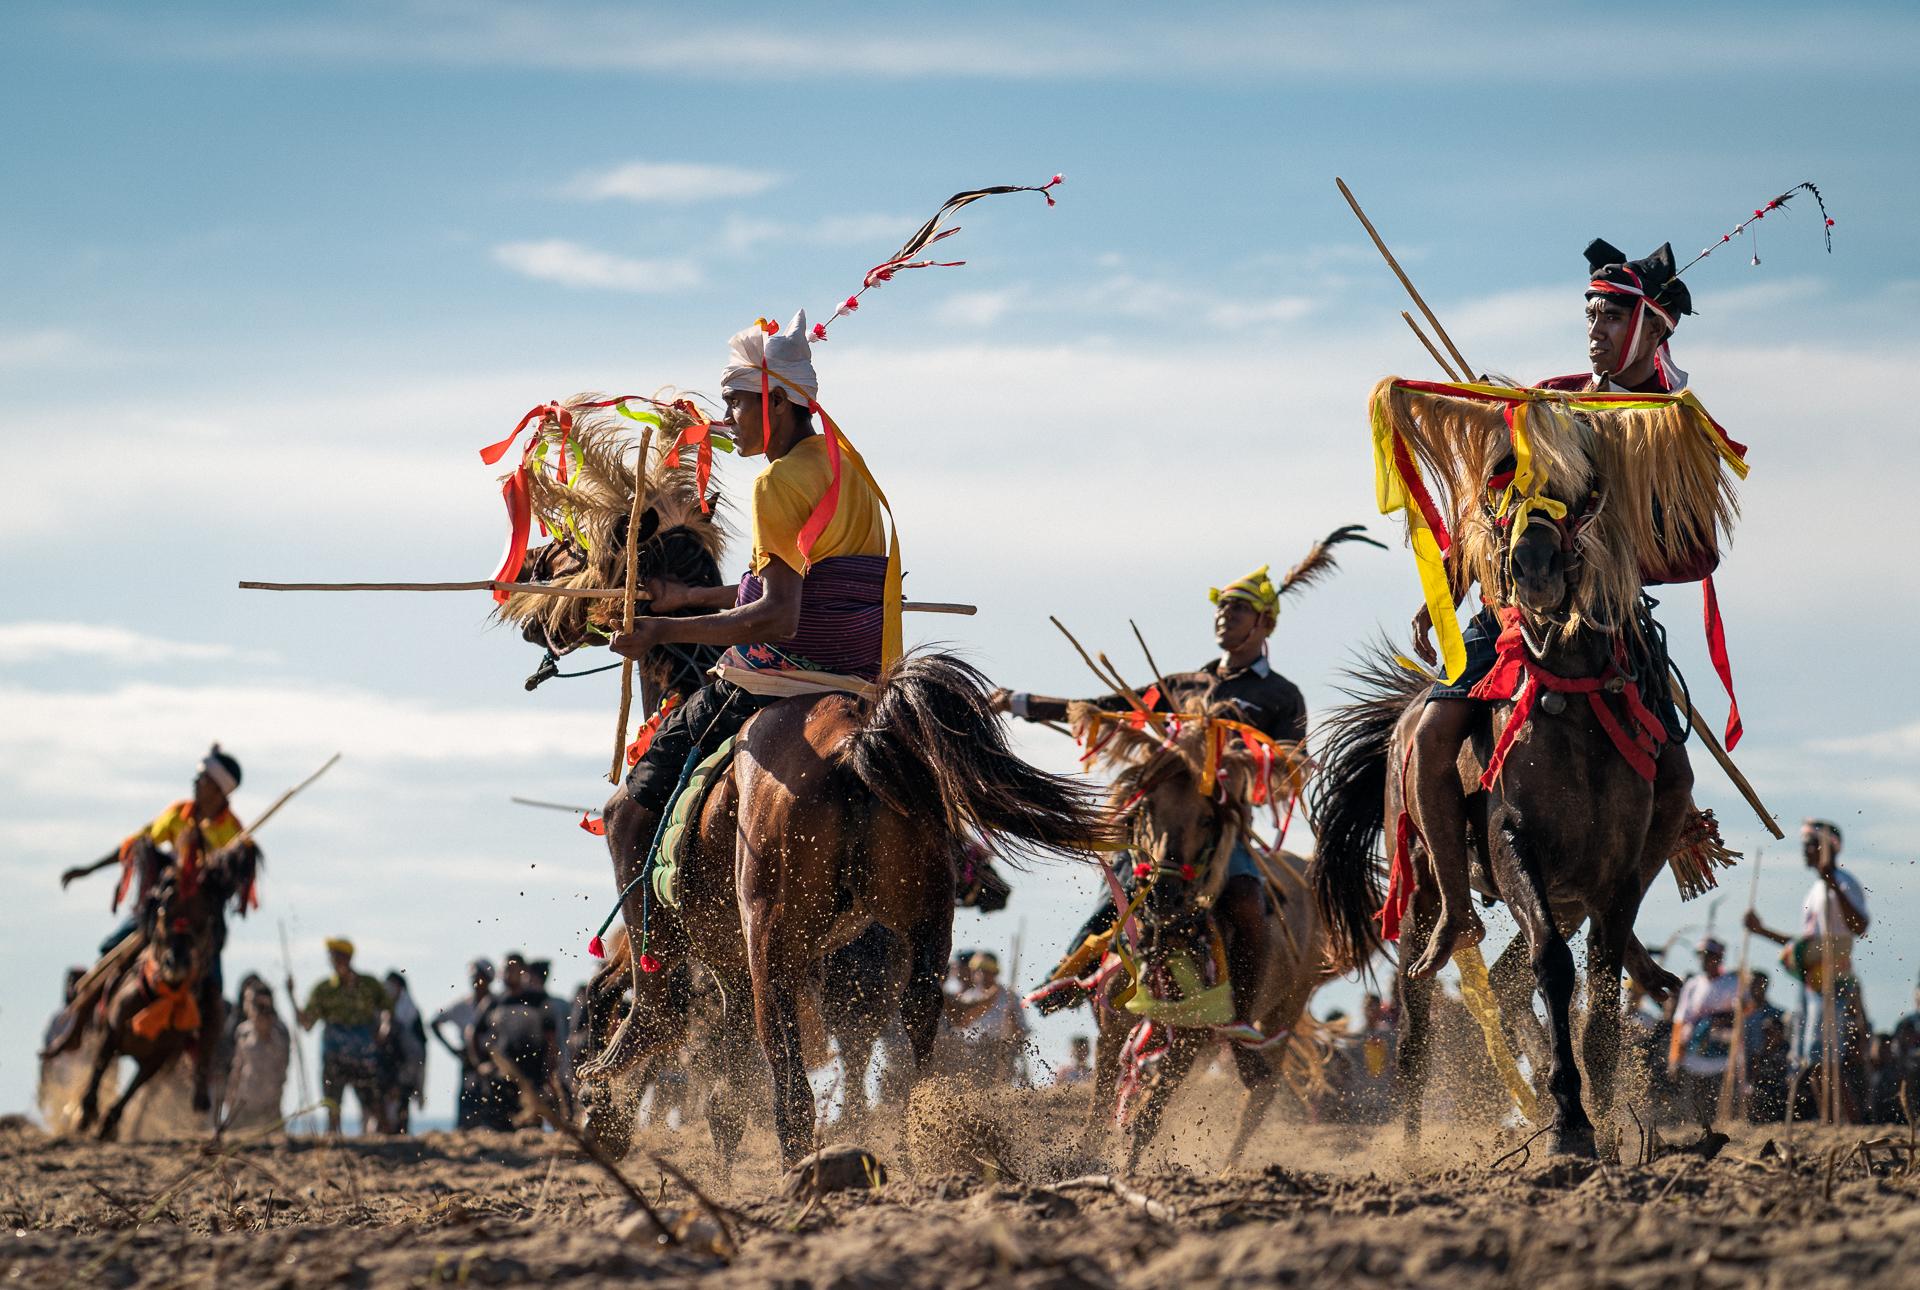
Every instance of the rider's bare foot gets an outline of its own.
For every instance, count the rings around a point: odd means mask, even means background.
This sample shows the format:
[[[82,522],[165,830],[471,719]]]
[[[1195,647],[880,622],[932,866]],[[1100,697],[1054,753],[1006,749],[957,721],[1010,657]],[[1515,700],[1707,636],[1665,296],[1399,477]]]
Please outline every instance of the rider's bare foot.
[[[1477,915],[1469,905],[1463,917],[1456,916],[1450,908],[1444,908],[1422,954],[1403,971],[1410,979],[1421,979],[1434,975],[1450,961],[1456,949],[1466,945],[1478,945],[1484,938],[1486,929]]]

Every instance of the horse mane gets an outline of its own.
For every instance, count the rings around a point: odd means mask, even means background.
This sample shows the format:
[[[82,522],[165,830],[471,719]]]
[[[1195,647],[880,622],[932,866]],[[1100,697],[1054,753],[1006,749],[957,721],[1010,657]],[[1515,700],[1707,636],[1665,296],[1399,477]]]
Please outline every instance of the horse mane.
[[[1669,551],[1709,547],[1730,530],[1738,509],[1731,479],[1698,410],[1675,401],[1644,409],[1575,409],[1547,399],[1527,404],[1525,425],[1539,492],[1579,512],[1595,494],[1598,503],[1579,536],[1580,574],[1563,631],[1570,634],[1587,627],[1610,633],[1629,621],[1647,571],[1659,571],[1674,563]],[[1501,404],[1406,388],[1394,377],[1377,383],[1370,400],[1377,421],[1405,440],[1425,474],[1457,547],[1455,576],[1469,575],[1494,597],[1500,594],[1507,537],[1487,516],[1486,484],[1512,450],[1513,436]],[[1510,380],[1494,375],[1487,384],[1512,386]]]
[[[563,484],[554,468],[532,470],[529,493],[532,511],[554,540],[529,554],[530,569],[548,569],[570,560],[572,567],[542,580],[559,587],[603,589],[625,586],[625,548],[638,474],[637,454],[630,452],[635,424],[616,410],[585,408],[603,396],[585,391],[564,401],[574,420],[564,437],[568,445],[568,480]],[[667,461],[682,431],[695,423],[670,390],[657,395],[655,413],[661,418],[646,471],[649,545],[673,537],[718,564],[729,537],[719,496],[701,498],[694,451],[681,448],[673,465]],[[550,641],[578,641],[589,625],[610,622],[613,602],[515,592],[495,613],[496,619],[525,627],[537,623]],[[549,456],[558,457],[563,433],[551,415],[534,432]]]
[[[1068,723],[1084,747],[1094,749],[1087,766],[1115,772],[1109,795],[1111,806],[1124,805],[1170,759],[1175,759],[1196,782],[1204,775],[1211,718],[1238,719],[1239,710],[1230,704],[1211,704],[1204,690],[1185,699],[1179,711],[1161,716],[1182,722],[1176,730],[1167,721],[1158,729],[1150,720],[1137,727],[1126,721],[1102,720],[1114,716],[1092,703],[1076,701],[1069,705]],[[1260,773],[1256,759],[1239,741],[1230,739],[1217,755],[1216,776],[1227,789],[1229,799],[1244,804],[1250,797],[1255,777]],[[1287,757],[1278,754],[1273,761],[1273,778],[1283,783],[1291,771]]]

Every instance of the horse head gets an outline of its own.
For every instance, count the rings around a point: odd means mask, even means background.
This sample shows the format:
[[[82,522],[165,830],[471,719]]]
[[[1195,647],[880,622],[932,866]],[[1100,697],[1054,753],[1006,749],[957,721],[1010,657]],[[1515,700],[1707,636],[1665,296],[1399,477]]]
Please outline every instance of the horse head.
[[[588,408],[595,396],[581,395],[570,401],[573,419],[563,433],[557,424],[543,424],[537,432],[555,448],[540,459],[561,459],[560,440],[572,468],[565,482],[544,469],[531,472],[531,505],[553,539],[527,553],[520,580],[577,589],[611,590],[626,586],[628,536],[638,472],[628,449],[630,424],[614,412]],[[660,413],[661,429],[645,478],[646,505],[639,518],[636,570],[639,578],[662,577],[700,588],[722,585],[719,562],[726,540],[717,494],[703,497],[695,449],[677,446],[681,433],[696,424],[676,403]],[[523,638],[547,652],[541,666],[528,681],[529,690],[557,673],[556,659],[582,647],[601,642],[616,629],[621,609],[618,599],[549,596],[523,592],[509,597],[496,616],[521,626]],[[706,647],[661,647],[653,649],[640,667],[644,686],[653,693],[696,688],[714,653]]]
[[[144,922],[149,956],[155,976],[167,987],[177,989],[194,985],[207,976],[218,948],[217,923],[221,920],[222,888],[198,881],[183,881],[176,873],[165,879],[150,899]]]

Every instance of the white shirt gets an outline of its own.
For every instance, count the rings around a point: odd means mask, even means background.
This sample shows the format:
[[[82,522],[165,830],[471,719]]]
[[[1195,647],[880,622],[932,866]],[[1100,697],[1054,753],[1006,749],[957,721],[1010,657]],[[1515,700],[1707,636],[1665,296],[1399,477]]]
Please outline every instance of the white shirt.
[[[1693,975],[1683,984],[1675,1009],[1674,1024],[1690,1033],[1696,1023],[1717,1014],[1725,1014],[1730,1020],[1737,1006],[1739,991],[1738,974],[1723,972],[1712,979],[1702,974]],[[1729,1058],[1725,1055],[1711,1056],[1694,1051],[1694,1044],[1688,1043],[1682,1052],[1681,1067],[1689,1074],[1708,1076],[1721,1075],[1726,1069]]]
[[[1839,952],[1850,949],[1853,937],[1847,925],[1844,911],[1839,900],[1823,879],[1817,878],[1803,903],[1802,937],[1818,937],[1830,931]],[[1864,918],[1868,912],[1864,890],[1852,874],[1836,865],[1833,871],[1835,884],[1844,892],[1856,911]]]

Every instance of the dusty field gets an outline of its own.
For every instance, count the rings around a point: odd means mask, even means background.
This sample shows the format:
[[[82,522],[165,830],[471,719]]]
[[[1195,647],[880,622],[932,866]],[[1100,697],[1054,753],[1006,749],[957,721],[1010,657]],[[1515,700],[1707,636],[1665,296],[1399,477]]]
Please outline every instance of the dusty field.
[[[52,1138],[21,1122],[0,1126],[0,1277],[7,1285],[249,1285],[601,1284],[618,1277],[676,1284],[818,1287],[1355,1284],[1446,1286],[1909,1286],[1920,1251],[1920,1172],[1894,1147],[1854,1149],[1878,1131],[1741,1133],[1714,1159],[1668,1149],[1644,1164],[1642,1138],[1630,1127],[1626,1163],[1582,1163],[1516,1151],[1518,1133],[1459,1129],[1409,1157],[1396,1131],[1270,1123],[1248,1165],[1224,1175],[1206,1165],[1225,1127],[1229,1085],[1187,1103],[1177,1136],[1131,1181],[1164,1210],[1150,1216],[1117,1194],[1062,1182],[1104,1165],[1074,1151],[1083,1094],[1010,1092],[957,1107],[940,1085],[917,1103],[910,1125],[876,1125],[864,1139],[893,1174],[879,1190],[841,1193],[811,1204],[781,1197],[765,1130],[749,1134],[750,1162],[721,1179],[703,1131],[647,1133],[624,1168],[661,1210],[687,1230],[679,1248],[664,1245],[603,1172],[552,1136],[432,1135],[408,1141],[262,1143],[212,1155],[190,1142],[105,1146]],[[733,1240],[647,1157],[655,1152],[681,1165],[722,1209]]]

